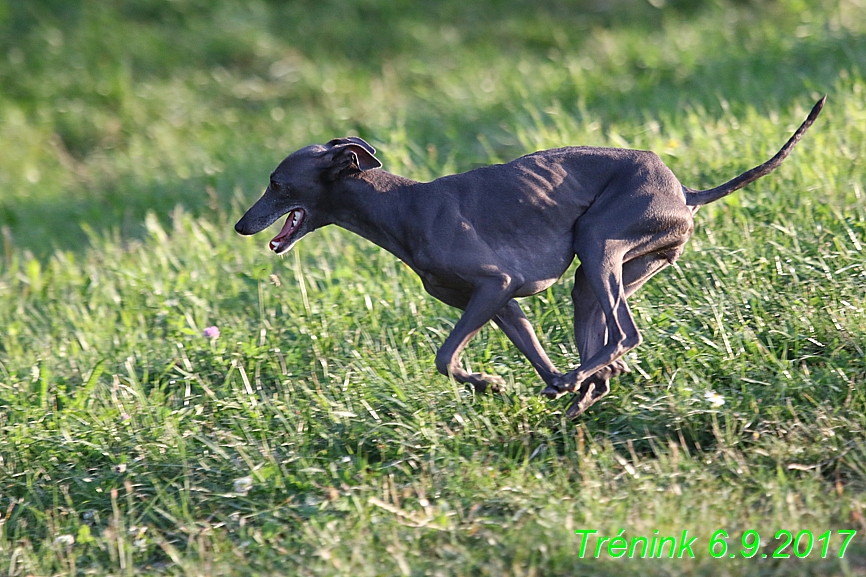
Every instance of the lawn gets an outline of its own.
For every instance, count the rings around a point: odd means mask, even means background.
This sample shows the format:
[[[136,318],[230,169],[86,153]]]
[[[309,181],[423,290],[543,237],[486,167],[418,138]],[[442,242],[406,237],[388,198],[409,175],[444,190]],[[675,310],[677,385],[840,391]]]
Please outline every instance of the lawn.
[[[861,0],[451,1],[437,3],[241,0],[0,0],[0,460],[0,570],[12,575],[866,575],[866,79],[866,4]],[[267,184],[269,173],[286,154],[304,145],[354,133],[374,144],[386,170],[423,181],[555,146],[580,144],[652,149],[692,189],[715,186],[772,156],[823,94],[829,95],[824,112],[780,170],[698,213],[696,231],[683,256],[630,299],[645,342],[627,358],[633,371],[614,380],[611,394],[574,422],[564,419],[566,401],[539,398],[542,381],[500,331],[488,326],[465,349],[464,365],[502,376],[508,385],[500,395],[476,395],[435,372],[433,358],[459,313],[425,294],[418,278],[390,254],[340,229],[327,228],[305,238],[284,258],[267,251],[268,234],[240,238],[231,227]],[[557,367],[575,367],[570,271],[548,291],[524,300],[524,309]],[[641,538],[653,545],[674,536],[677,546],[641,554]]]

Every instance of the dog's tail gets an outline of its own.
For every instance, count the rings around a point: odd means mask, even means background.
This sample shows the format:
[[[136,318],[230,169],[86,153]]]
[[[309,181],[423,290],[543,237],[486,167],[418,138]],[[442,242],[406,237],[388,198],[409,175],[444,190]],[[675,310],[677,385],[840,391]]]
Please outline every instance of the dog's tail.
[[[766,162],[717,187],[706,190],[694,190],[683,186],[683,192],[685,196],[687,205],[698,207],[715,201],[751,183],[759,178],[768,174],[779,166],[813,123],[822,109],[826,100],[824,95],[814,106],[807,118],[776,155]]]

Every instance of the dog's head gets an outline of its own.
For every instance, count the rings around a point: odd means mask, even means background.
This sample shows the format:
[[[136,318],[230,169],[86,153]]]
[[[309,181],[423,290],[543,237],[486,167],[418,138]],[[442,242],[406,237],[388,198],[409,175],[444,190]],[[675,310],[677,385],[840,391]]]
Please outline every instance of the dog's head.
[[[327,223],[326,205],[329,201],[329,194],[336,182],[360,172],[381,167],[381,163],[374,157],[375,149],[359,137],[333,139],[325,145],[312,145],[299,150],[286,157],[271,174],[269,186],[261,197],[235,225],[235,230],[242,235],[251,235],[260,232],[284,215],[289,214],[280,232],[270,242],[270,248],[279,255],[287,252],[301,237]]]

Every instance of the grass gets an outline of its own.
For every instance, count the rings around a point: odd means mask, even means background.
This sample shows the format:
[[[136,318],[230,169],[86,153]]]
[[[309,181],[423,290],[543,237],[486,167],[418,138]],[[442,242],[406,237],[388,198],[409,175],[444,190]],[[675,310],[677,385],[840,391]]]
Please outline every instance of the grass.
[[[0,218],[3,232],[0,301],[0,567],[11,575],[143,574],[454,575],[866,575],[866,413],[864,206],[866,19],[860,0],[629,4],[499,1],[442,4],[440,11],[409,3],[139,1],[119,4],[45,1],[0,3]],[[425,294],[418,279],[392,256],[338,229],[321,230],[279,260],[265,249],[265,238],[238,238],[231,225],[260,192],[272,167],[291,149],[353,132],[375,144],[386,169],[422,180],[566,143],[654,149],[689,187],[716,185],[773,154],[824,92],[830,95],[822,116],[780,171],[699,213],[696,233],[682,258],[631,299],[645,340],[607,398],[575,423],[563,419],[564,404],[537,398],[540,380],[499,331],[485,328],[463,355],[465,364],[504,376],[509,386],[501,396],[475,396],[436,373],[432,358],[458,314]],[[695,559],[595,559],[593,538],[582,560],[575,529],[593,529],[605,536],[693,535]],[[568,274],[548,291],[525,301],[527,312],[557,366],[575,366]],[[827,554],[773,559],[781,530],[832,532]],[[734,558],[713,559],[707,547],[715,530],[726,529]],[[763,543],[756,558],[742,557],[751,529]],[[840,530],[858,530],[842,559]],[[202,336],[208,326],[219,327],[218,339]]]

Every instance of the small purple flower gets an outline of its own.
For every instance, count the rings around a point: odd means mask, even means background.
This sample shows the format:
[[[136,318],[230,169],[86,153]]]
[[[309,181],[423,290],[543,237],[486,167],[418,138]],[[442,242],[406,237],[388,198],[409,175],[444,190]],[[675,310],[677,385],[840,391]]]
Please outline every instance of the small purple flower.
[[[208,326],[203,331],[203,337],[210,339],[215,339],[219,338],[220,334],[219,328],[215,326]]]

